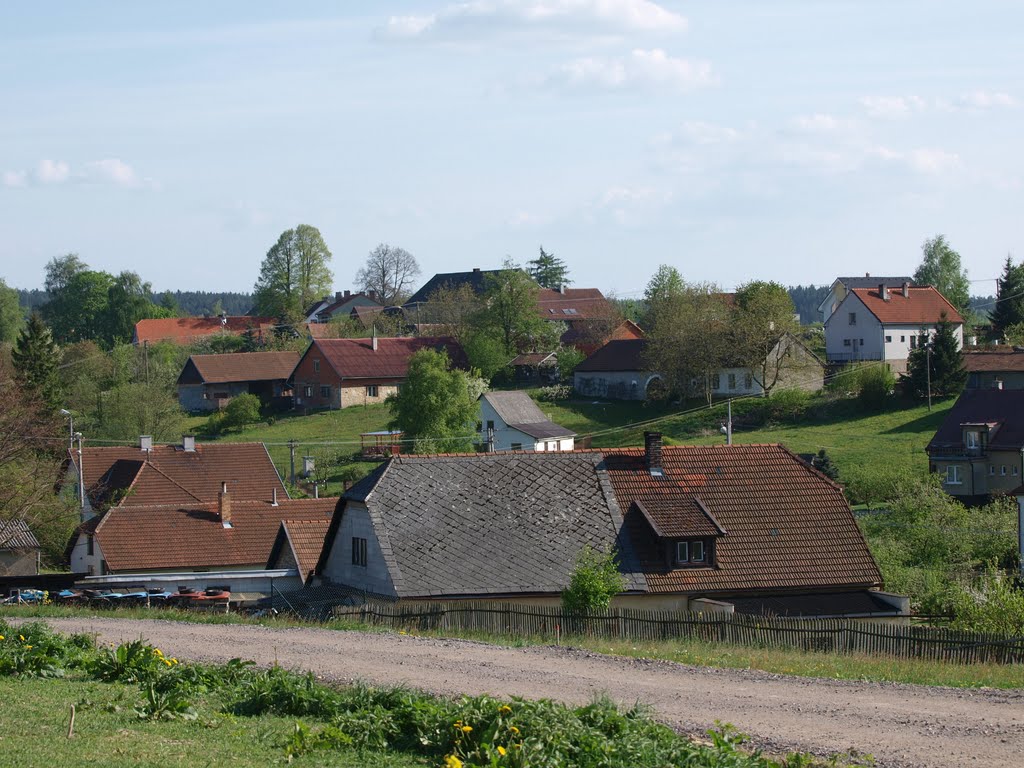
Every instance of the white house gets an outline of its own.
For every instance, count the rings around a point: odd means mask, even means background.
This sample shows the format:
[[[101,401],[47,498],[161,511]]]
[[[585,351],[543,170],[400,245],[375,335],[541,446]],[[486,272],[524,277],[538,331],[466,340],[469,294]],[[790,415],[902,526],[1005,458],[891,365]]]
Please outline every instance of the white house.
[[[881,284],[899,287],[906,283],[913,285],[913,279],[908,276],[872,276],[867,272],[864,277],[838,277],[832,284],[828,293],[818,307],[818,311],[822,313],[822,321],[826,322],[846,297],[853,288],[874,288]]]
[[[905,372],[910,352],[918,346],[922,337],[933,335],[937,324],[944,318],[953,324],[959,347],[963,345],[963,319],[949,301],[932,286],[914,287],[905,282],[901,288],[891,288],[882,283],[872,289],[853,288],[825,324],[826,357],[830,362],[885,361],[895,373]]]
[[[518,391],[487,392],[480,397],[480,427],[482,440],[489,444],[491,450],[530,450],[542,452],[573,451],[575,433],[549,420],[528,394]]]

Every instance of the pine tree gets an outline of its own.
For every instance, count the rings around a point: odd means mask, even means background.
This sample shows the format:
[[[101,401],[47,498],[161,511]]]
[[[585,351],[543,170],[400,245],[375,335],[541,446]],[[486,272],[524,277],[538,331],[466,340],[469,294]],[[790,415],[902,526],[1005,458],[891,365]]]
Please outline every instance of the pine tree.
[[[60,356],[59,350],[54,341],[50,330],[37,312],[33,312],[21,333],[12,351],[12,361],[16,369],[19,382],[24,389],[33,394],[54,411],[59,407],[61,396],[59,380],[57,374]]]
[[[963,357],[955,333],[953,324],[949,323],[944,313],[930,342],[926,342],[927,336],[922,335],[921,339],[923,343],[910,353],[907,373],[903,379],[904,387],[915,396],[926,397],[929,391],[929,372],[930,374],[930,393],[935,396],[947,396],[957,394],[964,388],[968,374],[964,366]]]
[[[528,272],[531,277],[543,287],[557,290],[561,286],[568,285],[573,282],[568,277],[568,268],[563,261],[551,253],[546,252],[541,245],[539,257],[527,262]]]
[[[1007,329],[1011,326],[1024,322],[1024,264],[1014,266],[1011,256],[1007,255],[1003,273],[998,282],[996,304],[989,316],[996,339],[1002,337]]]
[[[840,473],[823,447],[812,460],[812,466],[825,475],[834,481],[838,481]]]

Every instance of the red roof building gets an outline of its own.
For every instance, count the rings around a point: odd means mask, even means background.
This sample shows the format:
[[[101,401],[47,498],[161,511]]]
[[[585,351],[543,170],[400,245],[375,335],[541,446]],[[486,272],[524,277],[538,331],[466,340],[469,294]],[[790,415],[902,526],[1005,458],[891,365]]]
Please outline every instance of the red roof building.
[[[167,342],[183,345],[190,344],[209,336],[222,333],[236,335],[252,331],[260,341],[273,330],[275,323],[274,318],[243,316],[224,316],[220,317],[195,317],[143,319],[136,323],[133,338],[133,344]]]
[[[245,393],[258,395],[264,402],[270,403],[290,395],[290,390],[287,383],[299,359],[298,352],[258,352],[194,355],[190,356],[177,380],[178,398],[183,409],[192,412],[214,411],[223,408],[232,398]]]

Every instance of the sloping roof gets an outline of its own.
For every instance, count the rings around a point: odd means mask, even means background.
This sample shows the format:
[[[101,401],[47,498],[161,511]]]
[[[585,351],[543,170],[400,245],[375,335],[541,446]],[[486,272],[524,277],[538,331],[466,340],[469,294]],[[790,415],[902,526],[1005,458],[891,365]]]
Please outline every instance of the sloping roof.
[[[464,285],[469,285],[475,293],[483,293],[486,287],[487,276],[498,276],[502,270],[483,270],[476,268],[470,271],[436,274],[407,300],[404,306],[408,307],[427,302],[435,291],[446,286],[454,289]]]
[[[186,344],[203,337],[219,333],[241,334],[248,330],[267,331],[273,328],[274,319],[267,317],[241,316],[229,316],[224,318],[218,317],[196,317],[145,319],[138,321],[135,326],[134,340],[136,343],[166,341],[179,344]]]
[[[576,367],[575,371],[583,372],[648,371],[642,358],[647,346],[647,339],[640,339],[614,339],[599,348],[585,360]]]
[[[665,446],[662,450],[662,476],[654,476],[647,470],[644,448],[603,450],[604,463],[620,506],[627,510],[626,522],[650,592],[683,592],[691,594],[727,594],[733,591],[755,591],[868,587],[881,585],[882,578],[840,488],[780,445],[736,445],[732,446]],[[687,500],[697,500],[725,533],[715,543],[714,568],[672,568],[666,561],[663,544],[658,541],[635,504],[658,509],[666,527],[678,518],[686,535],[708,535],[687,527],[700,522],[692,506],[681,506]]]
[[[558,593],[568,585],[577,553],[586,545],[605,550],[619,544],[623,569],[631,576],[629,589],[644,590],[643,577],[634,571],[629,541],[620,540],[622,519],[609,485],[597,468],[600,456],[582,453],[502,453],[451,456],[399,457],[391,459],[347,492],[344,498],[365,503],[386,558],[392,563],[391,574],[399,597],[495,595],[525,593]],[[319,565],[322,570],[343,511],[340,503]]]
[[[314,519],[298,519],[282,520],[278,538],[274,545],[274,551],[284,542],[289,546],[296,562],[299,573],[304,580],[315,568],[323,547],[330,522],[331,513]],[[273,567],[274,552],[266,564],[268,568]],[[334,505],[329,512],[333,513]],[[337,500],[333,500],[335,506]]]
[[[549,420],[529,395],[520,391],[491,391],[481,396],[481,400],[486,400],[506,425],[537,439],[574,436],[574,432]]]
[[[307,336],[314,339],[323,338],[332,338],[336,336],[337,332],[335,327],[329,323],[306,323],[304,326]]]
[[[927,450],[963,446],[963,424],[992,424],[996,425],[989,435],[988,445],[989,449],[1019,450],[1024,449],[1024,390],[970,389],[963,391],[928,444]]]
[[[332,316],[340,309],[347,305],[362,301],[367,303],[354,305],[379,310],[384,307],[375,299],[364,292],[358,292],[356,293],[349,293],[347,296],[343,294],[332,301],[318,311],[318,314]]]
[[[860,288],[873,288],[877,289],[879,285],[885,284],[890,287],[902,287],[903,283],[908,283],[913,287],[915,283],[912,276],[877,276],[865,275],[867,276],[849,277],[838,277],[834,282],[840,282],[849,290]]]
[[[970,372],[1024,372],[1024,348],[1005,347],[1000,349],[963,350],[963,358],[966,370]]]
[[[538,366],[542,364],[548,364],[553,365],[557,364],[557,355],[553,352],[542,353],[526,353],[517,355],[510,363],[511,366]]]
[[[217,511],[217,504],[192,504],[175,507],[131,506],[116,507],[105,513],[95,529],[95,536],[108,567],[115,571],[170,570],[197,568],[250,566],[261,568],[265,566],[282,520],[318,519],[328,521],[338,499],[282,499],[276,507],[266,501],[243,501],[231,499],[231,528],[225,528]]]
[[[609,310],[609,303],[600,290],[595,288],[565,288],[561,291],[542,287],[538,293],[537,309],[540,316],[547,320],[570,322],[606,316]]]
[[[205,383],[225,383],[234,382],[287,380],[298,362],[300,356],[298,352],[285,351],[283,352],[257,352],[222,354],[192,355],[186,365],[191,364]]]
[[[401,337],[397,338],[377,338],[377,350],[373,349],[373,339],[319,339],[314,341],[304,355],[316,354],[317,350],[340,378],[388,378],[403,379],[407,376],[409,359],[416,352],[423,349],[446,350],[453,365],[465,368],[465,356],[461,348],[454,339],[446,337]]]
[[[103,506],[110,502],[135,505],[185,504],[216,501],[222,482],[227,482],[229,491],[235,499],[270,501],[276,488],[279,499],[287,498],[287,492],[263,443],[197,443],[195,452],[186,451],[180,446],[156,445],[148,452],[136,447],[83,447],[82,467],[86,491],[93,505]]]
[[[40,545],[27,522],[22,519],[11,519],[7,520],[0,520],[0,550],[15,550],[38,549]]]
[[[856,295],[875,316],[883,323],[918,324],[932,324],[938,322],[943,312],[950,323],[963,323],[963,319],[950,302],[932,286],[912,287],[908,290],[909,297],[904,297],[902,290],[888,290],[889,300],[882,299],[877,285],[873,288],[855,288],[850,293]]]
[[[351,314],[363,324],[367,328],[371,327],[379,315],[386,312],[386,308],[379,306],[375,307],[371,306],[355,306],[352,310]]]

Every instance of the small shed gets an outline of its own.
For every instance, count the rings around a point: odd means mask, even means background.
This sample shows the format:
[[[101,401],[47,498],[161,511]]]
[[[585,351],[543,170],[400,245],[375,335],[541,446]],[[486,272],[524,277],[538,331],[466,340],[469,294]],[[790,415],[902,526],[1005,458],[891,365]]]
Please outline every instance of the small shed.
[[[542,384],[554,384],[558,382],[559,376],[557,353],[551,352],[547,353],[527,353],[519,355],[510,362],[513,373],[513,378],[517,383],[533,385]]]
[[[361,458],[376,460],[398,455],[400,451],[401,440],[403,433],[398,430],[386,430],[363,433],[360,434]]]
[[[0,576],[38,575],[41,546],[26,521],[22,519],[0,520]]]

